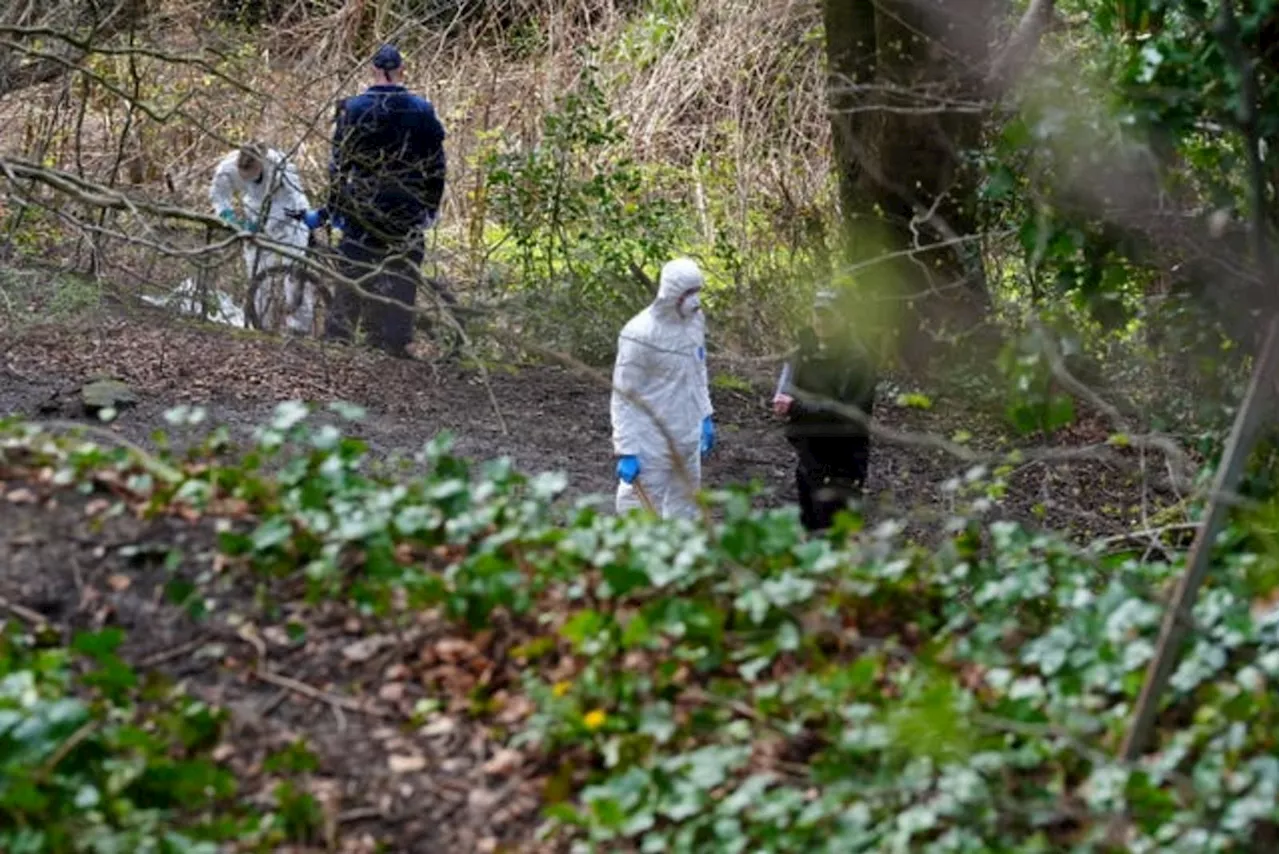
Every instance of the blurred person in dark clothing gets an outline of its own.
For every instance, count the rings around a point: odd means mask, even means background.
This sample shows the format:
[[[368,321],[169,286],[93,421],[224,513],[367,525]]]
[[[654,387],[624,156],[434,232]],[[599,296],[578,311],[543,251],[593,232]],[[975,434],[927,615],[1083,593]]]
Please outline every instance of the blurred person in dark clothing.
[[[875,400],[876,366],[870,350],[853,332],[838,292],[824,289],[815,298],[813,322],[801,331],[796,355],[785,367],[772,403],[775,414],[786,419],[785,436],[797,452],[796,478],[802,522],[810,532],[829,529],[836,513],[863,496],[868,473],[870,438],[865,422],[841,410],[856,409],[870,419]]]

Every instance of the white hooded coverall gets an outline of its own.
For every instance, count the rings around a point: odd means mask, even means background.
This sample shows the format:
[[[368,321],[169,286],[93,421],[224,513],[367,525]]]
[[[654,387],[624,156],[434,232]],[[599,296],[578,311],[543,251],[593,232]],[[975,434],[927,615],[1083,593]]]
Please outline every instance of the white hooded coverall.
[[[238,151],[233,151],[221,160],[215,170],[209,193],[215,213],[235,208],[235,198],[239,194],[243,205],[243,220],[260,225],[259,233],[268,238],[304,250],[308,247],[309,230],[304,223],[288,218],[284,212],[289,209],[309,210],[310,205],[294,166],[278,150],[270,149],[266,152],[261,179],[251,183],[242,179],[237,168]],[[314,285],[307,284],[299,294],[300,284],[294,276],[285,279],[285,322],[288,329],[306,334],[312,332],[315,308]],[[249,281],[264,269],[288,263],[290,258],[245,242],[243,254]],[[260,288],[255,301],[255,312],[262,318],[270,292]],[[261,219],[264,206],[268,208],[265,222]]]
[[[661,517],[698,517],[694,494],[701,485],[701,424],[712,413],[705,354],[705,320],[701,311],[678,311],[679,298],[703,285],[703,276],[694,261],[682,258],[666,263],[661,274],[657,299],[626,324],[620,334],[612,382],[611,412],[613,449],[617,456],[636,455],[641,462],[638,480]],[[615,504],[618,514],[643,506],[633,486],[620,480]],[[666,438],[650,414],[630,401],[624,391],[642,400],[669,431],[680,465],[673,460]]]

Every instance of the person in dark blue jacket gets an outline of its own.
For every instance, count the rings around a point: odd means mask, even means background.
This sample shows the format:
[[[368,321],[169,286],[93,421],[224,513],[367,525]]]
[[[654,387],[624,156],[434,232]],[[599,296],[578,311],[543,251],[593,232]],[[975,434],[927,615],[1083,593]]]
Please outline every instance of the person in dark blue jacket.
[[[302,215],[312,229],[331,219],[344,233],[338,248],[344,276],[372,294],[412,307],[415,303],[424,255],[424,232],[436,223],[444,190],[446,172],[445,131],[430,101],[406,90],[402,56],[394,46],[384,44],[372,58],[374,81],[363,93],[346,99],[337,110],[330,167],[330,198],[325,208]],[[335,292],[325,325],[325,338],[350,341],[363,315],[367,342],[396,356],[405,356],[413,331],[413,313],[407,308],[367,299],[351,287],[341,283]]]

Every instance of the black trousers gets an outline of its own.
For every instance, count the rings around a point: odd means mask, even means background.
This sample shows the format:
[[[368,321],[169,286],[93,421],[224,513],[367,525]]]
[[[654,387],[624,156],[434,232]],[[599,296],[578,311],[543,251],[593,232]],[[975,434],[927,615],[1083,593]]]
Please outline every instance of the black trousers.
[[[796,481],[802,523],[808,531],[821,531],[830,527],[837,512],[846,509],[851,500],[862,499],[868,474],[869,452],[869,436],[851,436],[849,437],[813,439],[806,441],[798,448],[799,460],[796,470]]]
[[[425,251],[422,235],[417,233],[401,243],[385,246],[345,235],[338,247],[340,274],[369,293],[390,299],[393,303],[368,299],[353,287],[343,282],[336,287],[326,321],[324,335],[327,340],[351,341],[362,320],[366,343],[396,356],[404,356],[413,336],[413,314]]]

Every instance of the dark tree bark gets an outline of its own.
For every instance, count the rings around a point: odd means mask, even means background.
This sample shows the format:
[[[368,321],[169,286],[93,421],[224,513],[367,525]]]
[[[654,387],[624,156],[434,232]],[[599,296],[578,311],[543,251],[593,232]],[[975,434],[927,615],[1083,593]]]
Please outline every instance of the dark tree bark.
[[[832,83],[829,87],[829,106],[831,115],[834,155],[838,171],[839,201],[843,212],[844,238],[849,240],[857,230],[856,223],[871,215],[872,207],[861,194],[860,178],[862,173],[861,162],[858,156],[858,97],[853,87],[872,83],[875,79],[876,59],[875,5],[871,2],[825,2],[824,19],[828,65]]]
[[[911,367],[923,368],[948,335],[974,331],[984,321],[989,303],[977,239],[977,173],[966,165],[965,154],[978,146],[984,120],[991,26],[996,18],[996,0],[825,0],[833,137],[839,179],[845,253],[859,287],[884,310],[874,312],[895,353]]]

